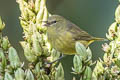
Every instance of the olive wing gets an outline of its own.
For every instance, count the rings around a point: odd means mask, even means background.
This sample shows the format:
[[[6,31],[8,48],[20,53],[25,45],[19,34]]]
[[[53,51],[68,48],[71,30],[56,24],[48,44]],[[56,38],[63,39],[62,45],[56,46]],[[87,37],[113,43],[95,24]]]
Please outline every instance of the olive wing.
[[[76,41],[80,40],[84,40],[88,41],[92,39],[93,39],[93,37],[85,31],[81,29],[76,25],[69,21],[67,21],[67,25],[66,25],[67,27],[67,31],[71,33],[73,40],[77,40]]]

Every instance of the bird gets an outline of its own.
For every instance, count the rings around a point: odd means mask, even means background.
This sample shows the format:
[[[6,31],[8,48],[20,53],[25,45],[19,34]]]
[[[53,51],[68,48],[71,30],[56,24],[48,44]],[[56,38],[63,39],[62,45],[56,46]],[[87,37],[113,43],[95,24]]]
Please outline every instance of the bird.
[[[66,55],[72,55],[76,54],[76,51],[75,46],[76,42],[79,42],[83,44],[86,48],[92,43],[95,41],[98,41],[105,40],[104,38],[100,38],[91,36],[90,34],[85,31],[81,29],[80,28],[80,27],[70,21],[59,15],[51,15],[45,23],[44,26],[47,26],[47,30],[46,32],[48,37],[48,41],[54,49]]]

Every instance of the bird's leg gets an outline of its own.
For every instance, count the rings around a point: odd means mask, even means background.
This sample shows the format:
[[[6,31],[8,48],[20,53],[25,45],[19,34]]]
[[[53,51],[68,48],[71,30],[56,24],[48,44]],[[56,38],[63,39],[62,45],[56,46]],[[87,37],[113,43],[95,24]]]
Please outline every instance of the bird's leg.
[[[62,54],[59,58],[49,63],[44,63],[47,64],[51,64],[55,63],[55,62],[60,60],[66,56],[67,55]]]
[[[65,56],[67,56],[62,54],[59,58],[51,62],[47,62],[45,61],[46,62],[42,65],[43,66],[39,68],[41,69],[45,69],[46,74],[49,74],[51,71],[51,65],[57,61],[58,61],[65,57]]]

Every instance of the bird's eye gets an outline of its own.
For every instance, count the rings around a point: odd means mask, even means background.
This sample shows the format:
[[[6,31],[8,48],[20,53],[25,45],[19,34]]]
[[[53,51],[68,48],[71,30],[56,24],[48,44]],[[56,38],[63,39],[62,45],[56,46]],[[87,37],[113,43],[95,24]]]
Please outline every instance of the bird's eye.
[[[47,25],[51,25],[56,23],[57,21],[56,20],[54,21],[48,22]]]
[[[57,22],[56,20],[51,22],[53,23],[53,24]]]

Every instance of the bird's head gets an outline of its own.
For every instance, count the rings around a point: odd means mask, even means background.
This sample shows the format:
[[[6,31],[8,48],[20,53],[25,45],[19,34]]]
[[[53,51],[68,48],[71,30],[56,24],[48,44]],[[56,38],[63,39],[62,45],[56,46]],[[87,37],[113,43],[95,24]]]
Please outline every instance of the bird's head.
[[[57,15],[52,15],[52,17],[51,15],[45,23],[44,26],[51,27],[60,27],[64,25],[65,23],[65,18],[61,16]]]

